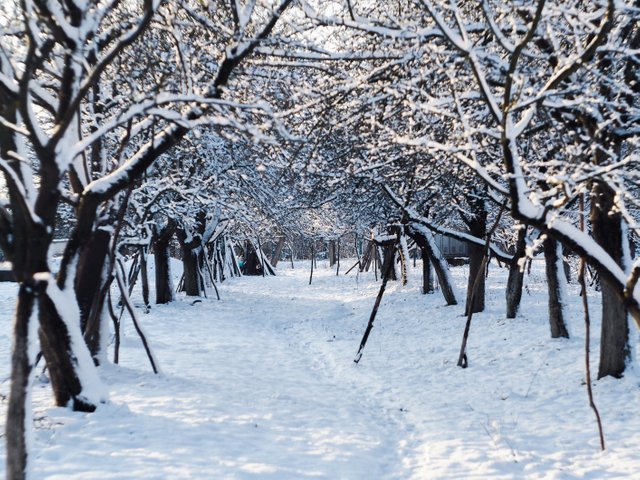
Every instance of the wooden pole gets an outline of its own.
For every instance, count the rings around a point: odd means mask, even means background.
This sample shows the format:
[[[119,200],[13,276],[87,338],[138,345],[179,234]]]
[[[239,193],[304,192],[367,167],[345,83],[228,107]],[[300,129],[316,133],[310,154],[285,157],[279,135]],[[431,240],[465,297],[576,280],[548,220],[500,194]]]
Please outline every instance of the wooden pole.
[[[362,357],[363,350],[365,346],[373,326],[374,321],[378,311],[389,277],[389,273],[391,269],[393,261],[395,257],[394,255],[389,255],[385,258],[381,273],[382,277],[382,283],[375,301],[373,309],[371,313],[370,318],[362,339],[357,353],[354,359],[354,361],[357,365]]]
[[[468,364],[468,359],[466,353],[466,347],[468,339],[473,312],[471,305],[473,305],[474,298],[480,285],[480,281],[485,272],[486,267],[489,259],[489,250],[491,238],[497,227],[507,203],[503,203],[494,224],[488,233],[486,238],[484,251],[485,253],[479,269],[474,280],[471,295],[468,304],[470,308],[468,308],[468,314],[463,335],[457,366],[463,368],[467,368]]]
[[[312,244],[311,251],[311,268],[310,272],[309,285],[311,285],[312,281],[314,267],[315,247],[315,240]]]

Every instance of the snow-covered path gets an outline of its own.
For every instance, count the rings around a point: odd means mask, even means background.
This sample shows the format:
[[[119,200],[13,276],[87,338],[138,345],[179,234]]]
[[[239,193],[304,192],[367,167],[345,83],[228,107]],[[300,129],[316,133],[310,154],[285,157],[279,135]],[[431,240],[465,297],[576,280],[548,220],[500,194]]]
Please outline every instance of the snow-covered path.
[[[363,386],[358,388],[342,379],[292,331],[292,325],[345,316],[347,308],[334,291],[318,296],[317,286],[307,290],[304,297],[291,294],[305,288],[299,276],[282,276],[277,279],[247,278],[232,281],[222,289],[223,301],[205,300],[191,305],[185,298],[170,306],[154,307],[152,315],[140,315],[162,369],[161,377],[148,373],[148,363],[131,328],[122,343],[120,365],[102,367],[102,376],[109,385],[111,402],[89,416],[47,406],[48,386],[36,387],[37,440],[34,446],[33,478],[87,479],[196,478],[347,478],[405,478],[410,474],[402,470],[404,431],[401,414],[390,415]]]
[[[355,391],[316,361],[304,344],[298,343],[290,333],[290,325],[298,319],[309,321],[340,316],[344,307],[339,300],[320,300],[311,296],[294,299],[282,282],[269,282],[259,278],[247,278],[223,292],[225,301],[197,303],[184,311],[184,305],[161,309],[154,319],[174,335],[163,336],[170,344],[156,345],[156,355],[161,358],[165,379],[154,389],[159,395],[126,400],[128,407],[137,413],[164,415],[170,411],[170,419],[184,428],[174,437],[177,445],[190,453],[183,462],[179,453],[166,461],[172,475],[217,478],[241,477],[259,473],[267,478],[364,478],[367,474],[377,478],[393,478],[388,467],[396,467],[401,458],[397,448],[403,430],[392,423],[365,391]],[[158,451],[167,452],[165,439],[158,439]],[[177,395],[175,399],[163,393],[164,389]]]
[[[277,278],[237,278],[220,286],[222,301],[207,299],[193,304],[183,297],[169,306],[154,306],[149,315],[139,314],[163,372],[153,376],[140,343],[127,320],[119,366],[101,366],[101,374],[110,391],[110,402],[91,415],[50,407],[49,385],[35,385],[35,433],[31,479],[284,479],[315,478],[338,479],[581,478],[632,478],[640,469],[636,448],[640,440],[640,420],[632,408],[640,399],[637,377],[633,373],[621,381],[605,380],[596,383],[596,398],[603,416],[609,448],[604,454],[597,449],[597,434],[582,382],[582,344],[579,299],[572,300],[572,340],[549,340],[540,273],[530,275],[521,318],[505,322],[502,310],[504,272],[492,272],[487,311],[474,320],[469,346],[470,369],[454,367],[464,320],[461,307],[445,307],[439,295],[420,295],[417,271],[410,286],[390,285],[360,365],[352,362],[379,285],[371,276],[337,276],[325,266],[317,270],[309,287],[307,269],[282,267]],[[2,357],[9,359],[11,285],[0,285]],[[453,272],[462,286],[465,273],[464,267]],[[8,376],[7,361],[0,362],[2,380]],[[6,394],[9,384],[5,379],[0,393]]]

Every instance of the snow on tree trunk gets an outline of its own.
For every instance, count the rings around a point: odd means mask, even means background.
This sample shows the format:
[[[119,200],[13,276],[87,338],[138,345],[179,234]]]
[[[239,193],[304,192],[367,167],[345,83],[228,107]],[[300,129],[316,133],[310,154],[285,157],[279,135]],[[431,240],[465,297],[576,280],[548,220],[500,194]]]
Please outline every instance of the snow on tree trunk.
[[[449,271],[448,263],[438,248],[432,233],[422,225],[412,222],[409,226],[409,232],[416,244],[426,251],[432,263],[438,279],[442,293],[448,305],[457,305],[458,303],[453,281]]]
[[[403,285],[407,284],[409,279],[408,274],[408,267],[410,259],[409,251],[406,236],[404,229],[399,229],[399,232],[401,232],[399,240],[398,251],[400,257],[401,277]]]
[[[562,247],[560,243],[548,236],[543,243],[547,282],[548,286],[548,307],[551,336],[553,338],[569,338],[569,333],[565,321],[566,316],[565,311],[566,283],[566,279],[562,262]]]
[[[79,327],[80,314],[73,291],[59,289],[49,272],[36,274],[36,280],[47,282],[46,290],[39,298],[38,310],[40,321],[40,342],[52,383],[56,404],[60,406],[71,405],[75,411],[94,411],[98,403],[106,401],[106,392],[98,377],[94,364]]]

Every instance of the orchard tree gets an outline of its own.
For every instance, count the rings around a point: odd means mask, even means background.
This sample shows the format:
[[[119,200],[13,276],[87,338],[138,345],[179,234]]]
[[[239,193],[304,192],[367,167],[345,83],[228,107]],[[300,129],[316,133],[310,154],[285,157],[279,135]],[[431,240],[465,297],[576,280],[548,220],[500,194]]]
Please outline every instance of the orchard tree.
[[[144,173],[154,160],[181,141],[192,127],[207,123],[242,127],[242,105],[223,99],[225,88],[238,68],[270,34],[291,1],[250,3],[249,7],[210,4],[208,9],[186,3],[161,5],[158,1],[122,2],[36,1],[32,2],[5,1],[1,7],[0,94],[0,164],[10,196],[0,211],[0,241],[20,285],[16,309],[11,388],[6,435],[8,478],[24,478],[27,456],[24,433],[30,424],[26,402],[29,380],[34,360],[35,331],[39,331],[40,345],[47,364],[56,403],[91,412],[106,397],[81,334],[79,302],[73,289],[83,251],[100,222],[100,211]],[[200,84],[186,81],[187,90],[176,90],[172,81],[164,90],[163,73],[181,71],[190,81],[189,59],[197,66],[199,60],[184,58],[181,50],[165,51],[163,64],[144,63],[146,71],[128,79],[130,87],[125,96],[116,91],[97,93],[107,73],[117,68],[132,49],[163,50],[163,44],[151,42],[142,47],[143,41],[159,37],[149,32],[158,26],[176,34],[175,25],[167,24],[173,9],[183,9],[202,30],[223,33],[215,43],[193,47],[199,51],[211,51],[211,60],[202,70],[207,72]],[[77,222],[71,233],[58,274],[54,278],[47,258],[59,205],[64,200],[75,205]],[[68,175],[73,194],[64,194],[64,175]],[[86,168],[92,161],[105,160],[104,168]],[[93,122],[84,122],[89,112]]]
[[[639,295],[636,288],[640,272],[640,265],[632,269],[621,261],[626,228],[618,211],[627,212],[630,191],[628,187],[637,159],[637,140],[626,113],[637,108],[637,69],[628,67],[638,59],[630,48],[639,37],[631,6],[611,2],[583,7],[568,7],[561,3],[538,1],[535,6],[514,10],[509,5],[496,4],[493,12],[486,6],[480,19],[485,27],[478,32],[478,13],[451,10],[421,1],[443,39],[469,69],[472,89],[466,88],[460,95],[469,97],[474,93],[479,101],[463,109],[462,116],[473,125],[474,114],[481,108],[488,112],[493,124],[488,130],[486,124],[474,126],[487,132],[482,137],[488,143],[499,138],[504,171],[507,176],[512,215],[519,221],[534,226],[588,260],[596,269],[605,285],[604,302],[621,302],[629,308],[636,322],[640,323]],[[626,313],[618,309],[617,314],[603,316],[600,375],[622,375],[628,350]],[[585,118],[594,112],[595,107],[598,135],[587,136],[576,133],[574,141],[547,152],[543,146],[553,142],[552,134],[561,129],[557,123],[563,119],[589,123]],[[580,196],[589,190],[597,192],[592,199],[591,234],[577,225],[571,211]],[[479,176],[487,179],[486,164],[469,162]],[[581,162],[573,162],[576,152],[594,152],[596,161],[584,156]],[[598,85],[610,85],[613,90],[626,92],[623,96],[604,91]],[[598,233],[605,219],[617,224],[607,223],[608,238]],[[605,142],[613,132],[618,132],[613,144]],[[489,41],[479,42],[480,34],[489,36]],[[577,28],[575,20],[589,18]],[[509,67],[505,70],[499,68],[497,62]],[[638,219],[626,218],[634,226]],[[608,190],[601,185],[616,186]]]
[[[535,228],[550,240],[548,244],[549,263],[557,263],[561,258],[552,240],[585,259],[595,268],[605,286],[600,375],[622,375],[629,353],[626,308],[640,326],[640,264],[623,261],[628,237],[638,238],[637,196],[638,134],[633,122],[638,110],[638,27],[633,2],[599,2],[587,5],[541,0],[532,5],[515,6],[510,2],[483,3],[480,9],[421,0],[401,6],[394,4],[382,12],[364,2],[349,2],[347,8],[326,13],[317,8],[310,13],[320,23],[383,39],[390,49],[395,49],[400,59],[392,68],[391,61],[378,68],[378,88],[371,82],[369,98],[372,122],[397,142],[420,148],[430,155],[444,154],[466,166],[493,190],[506,197],[514,221]],[[419,120],[402,124],[385,121],[394,113],[388,99],[401,99],[407,110],[405,118]],[[428,119],[443,118],[452,126],[450,136],[431,130]],[[580,226],[580,198],[585,196],[584,205],[591,207],[591,225]]]

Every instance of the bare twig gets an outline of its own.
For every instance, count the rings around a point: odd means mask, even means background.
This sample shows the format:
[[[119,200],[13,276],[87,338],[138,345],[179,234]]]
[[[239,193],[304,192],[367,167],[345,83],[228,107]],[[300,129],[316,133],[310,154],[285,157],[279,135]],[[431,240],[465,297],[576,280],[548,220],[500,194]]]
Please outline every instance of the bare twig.
[[[128,294],[124,280],[118,270],[116,268],[116,279],[121,291],[123,303],[131,317],[135,328],[140,337],[153,370],[155,374],[158,374],[158,370],[146,338],[139,324],[135,311]]]
[[[599,433],[601,448],[604,452],[605,448],[605,443],[602,424],[598,409],[595,404],[593,394],[591,382],[590,363],[590,320],[587,295],[587,291],[585,279],[585,260],[581,257],[580,266],[580,271],[578,279],[581,287],[581,294],[584,311],[585,325],[585,357],[586,379],[587,389],[589,400],[589,404],[595,414]]]
[[[602,424],[598,409],[595,404],[593,394],[591,382],[590,359],[590,319],[587,295],[587,290],[585,278],[586,264],[585,258],[581,256],[578,278],[579,283],[581,287],[581,294],[584,311],[585,325],[585,370],[587,389],[589,400],[589,404],[595,414],[600,438],[601,450],[605,451],[605,443]],[[584,214],[584,193],[580,197],[580,229],[584,231],[585,227]]]

